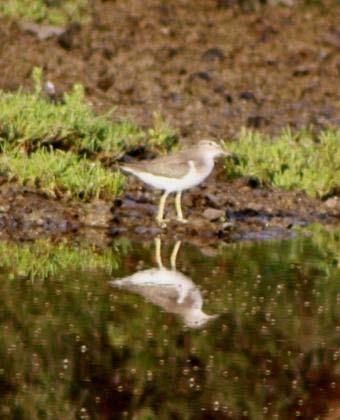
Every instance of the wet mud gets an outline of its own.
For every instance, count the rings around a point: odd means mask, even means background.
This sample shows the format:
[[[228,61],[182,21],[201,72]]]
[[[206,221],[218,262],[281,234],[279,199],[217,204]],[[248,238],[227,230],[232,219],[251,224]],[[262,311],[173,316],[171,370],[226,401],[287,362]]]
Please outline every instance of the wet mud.
[[[218,173],[206,181],[203,185],[183,194],[182,206],[185,216],[189,221],[185,224],[176,221],[173,197],[169,197],[166,207],[166,217],[170,220],[165,227],[160,227],[155,220],[160,194],[147,188],[131,178],[128,183],[128,188],[125,194],[111,202],[98,200],[90,203],[78,203],[48,198],[42,194],[19,187],[14,184],[2,186],[0,192],[0,238],[30,240],[45,236],[58,237],[78,234],[87,236],[99,244],[106,244],[112,237],[123,236],[143,240],[160,235],[171,240],[176,238],[199,244],[212,243],[218,241],[260,240],[280,238],[288,238],[294,236],[296,227],[305,227],[312,223],[320,223],[331,226],[340,226],[340,201],[336,196],[324,201],[309,198],[306,194],[286,191],[255,185],[251,179],[241,178],[229,183],[219,180]]]

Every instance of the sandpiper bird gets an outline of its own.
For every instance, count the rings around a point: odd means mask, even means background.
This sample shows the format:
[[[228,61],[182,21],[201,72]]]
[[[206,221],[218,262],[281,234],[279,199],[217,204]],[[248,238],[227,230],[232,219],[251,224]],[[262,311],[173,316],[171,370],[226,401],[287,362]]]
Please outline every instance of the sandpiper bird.
[[[175,153],[157,158],[153,160],[134,163],[121,166],[124,171],[131,173],[139,178],[147,184],[153,187],[164,191],[160,201],[156,219],[158,223],[162,225],[169,220],[163,218],[165,203],[169,193],[176,192],[176,197],[175,201],[177,216],[177,220],[181,222],[188,222],[183,216],[181,205],[181,195],[182,191],[189,189],[200,184],[210,174],[214,167],[214,159],[219,156],[230,156],[231,154],[223,150],[219,144],[210,140],[202,140],[197,144],[186,148]]]

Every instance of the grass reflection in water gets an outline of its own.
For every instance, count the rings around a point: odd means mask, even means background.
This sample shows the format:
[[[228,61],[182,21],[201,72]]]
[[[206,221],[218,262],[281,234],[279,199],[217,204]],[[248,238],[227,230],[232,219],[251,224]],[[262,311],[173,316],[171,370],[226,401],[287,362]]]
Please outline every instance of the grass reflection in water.
[[[186,280],[186,285],[199,296],[203,313],[219,315],[198,328],[185,327],[185,317],[144,294],[111,287],[108,281],[133,275],[137,271],[155,268],[153,244],[115,243],[110,250],[100,250],[83,245],[40,243],[20,245],[0,243],[1,281],[0,391],[2,416],[24,418],[120,417],[125,413],[141,418],[260,418],[267,417],[289,418],[296,415],[306,419],[324,415],[339,397],[339,234],[316,229],[312,237],[302,237],[289,241],[237,244],[217,249],[199,249],[183,243],[178,254],[176,269]],[[167,261],[175,244],[167,244],[163,250],[163,261]],[[179,295],[171,295],[173,302],[182,305]],[[153,296],[158,293],[154,283]]]

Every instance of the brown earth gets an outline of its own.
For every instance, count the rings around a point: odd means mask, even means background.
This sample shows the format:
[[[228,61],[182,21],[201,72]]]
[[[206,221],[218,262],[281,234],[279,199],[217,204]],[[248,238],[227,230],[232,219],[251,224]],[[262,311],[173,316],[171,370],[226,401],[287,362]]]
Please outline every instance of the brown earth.
[[[116,119],[129,117],[142,125],[150,125],[154,111],[160,111],[182,135],[196,138],[209,135],[226,138],[237,135],[242,125],[273,133],[290,124],[294,129],[312,124],[319,128],[340,123],[339,93],[340,33],[336,1],[326,1],[327,6],[264,6],[255,11],[246,12],[235,6],[227,6],[233,2],[218,0],[151,0],[147,2],[139,0],[93,1],[92,23],[81,26],[74,23],[61,35],[42,40],[21,22],[0,21],[0,89],[15,89],[22,85],[29,86],[33,66],[42,66],[47,79],[55,84],[59,92],[70,89],[71,85],[80,82],[86,87],[86,92],[98,111],[117,105]]]
[[[84,83],[88,97],[99,113],[117,104],[114,119],[130,118],[143,126],[151,125],[154,112],[160,111],[185,139],[197,139],[203,136],[235,137],[243,125],[274,134],[289,124],[295,129],[313,124],[316,129],[338,125],[340,120],[338,81],[340,64],[340,34],[335,3],[330,1],[324,6],[266,6],[247,12],[222,0],[176,0],[165,2],[158,0],[117,0],[118,1],[93,1],[92,22],[85,25],[74,24],[48,39],[40,39],[36,29],[19,22],[0,19],[0,89],[13,90],[21,86],[30,87],[33,66],[42,66],[46,79],[54,83],[59,93],[69,90],[73,83]],[[188,225],[176,226],[177,235],[206,240],[225,240],[266,238],[291,235],[291,227],[318,221],[334,224],[339,221],[339,201],[336,197],[324,202],[313,200],[303,194],[253,186],[245,179],[227,184],[218,180],[218,176],[185,196],[184,207],[191,221]],[[3,184],[0,189],[0,236],[30,239],[43,235],[73,234],[84,230],[92,236],[95,228],[99,237],[107,238],[111,235],[132,233],[141,237],[159,234],[160,229],[152,222],[156,206],[154,194],[131,181],[128,193],[113,204],[101,202],[82,205],[49,199],[38,193],[10,184]],[[173,221],[165,231],[171,235],[175,226]]]
[[[220,241],[258,240],[291,237],[295,235],[295,227],[303,227],[313,223],[320,223],[331,226],[340,225],[340,201],[337,196],[324,201],[309,198],[305,193],[290,192],[254,185],[253,180],[244,178],[229,183],[219,180],[218,174],[210,177],[206,183],[183,195],[183,210],[190,223],[184,224],[176,222],[173,200],[169,197],[166,208],[166,215],[170,220],[166,227],[160,228],[155,220],[159,198],[156,193],[145,188],[138,181],[130,180],[127,194],[111,203],[100,201],[82,204],[55,200],[13,184],[4,184],[0,190],[0,239],[33,240],[39,237],[82,236],[103,247],[110,242],[110,238],[122,235],[138,240],[150,239],[161,234],[166,239],[180,239],[201,245],[205,245]]]

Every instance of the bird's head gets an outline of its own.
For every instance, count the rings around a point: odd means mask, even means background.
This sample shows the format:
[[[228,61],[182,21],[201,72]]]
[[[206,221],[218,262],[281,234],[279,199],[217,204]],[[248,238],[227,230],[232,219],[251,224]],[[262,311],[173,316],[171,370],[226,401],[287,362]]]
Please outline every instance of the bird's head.
[[[199,149],[203,152],[205,156],[208,156],[213,158],[221,156],[231,156],[231,153],[228,152],[224,150],[220,144],[212,140],[201,140],[198,144]]]

